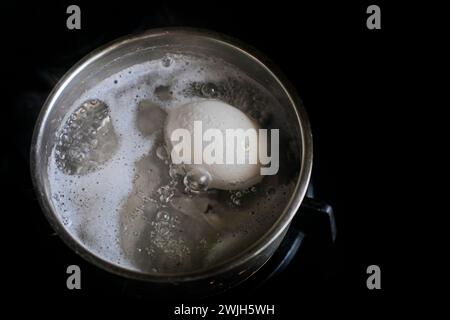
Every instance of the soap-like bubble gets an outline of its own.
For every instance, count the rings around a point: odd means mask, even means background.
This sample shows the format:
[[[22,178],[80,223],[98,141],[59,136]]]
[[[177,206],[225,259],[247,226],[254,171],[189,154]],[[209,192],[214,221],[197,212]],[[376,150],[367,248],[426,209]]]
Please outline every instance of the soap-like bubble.
[[[204,97],[210,98],[214,98],[218,96],[218,90],[217,86],[213,83],[206,83],[202,85],[201,90],[202,93]]]
[[[162,58],[161,62],[163,67],[164,67],[168,68],[172,63],[172,59],[168,56],[167,56],[163,58]]]
[[[200,168],[193,168],[188,171],[184,177],[183,182],[188,192],[192,192],[196,193],[208,190],[208,186],[210,185],[211,181],[211,176],[207,170]]]

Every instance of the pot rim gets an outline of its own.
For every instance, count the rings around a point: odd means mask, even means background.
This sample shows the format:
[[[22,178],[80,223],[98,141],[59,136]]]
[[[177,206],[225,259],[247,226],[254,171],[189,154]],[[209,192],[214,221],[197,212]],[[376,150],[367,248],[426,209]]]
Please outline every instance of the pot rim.
[[[309,120],[303,105],[294,88],[273,63],[262,54],[253,48],[231,37],[208,30],[176,27],[177,28],[165,28],[151,29],[136,35],[127,35],[106,44],[96,49],[84,57],[65,73],[50,93],[41,110],[34,128],[31,147],[30,167],[33,184],[36,191],[38,200],[45,216],[55,231],[66,244],[79,255],[100,268],[121,276],[128,278],[153,282],[170,282],[174,283],[198,280],[217,276],[240,266],[257,256],[271,245],[289,225],[305,196],[311,175],[313,155],[312,136]],[[40,166],[43,160],[43,133],[46,121],[59,96],[63,93],[65,88],[80,71],[101,57],[125,44],[153,37],[170,36],[173,35],[182,35],[206,38],[237,51],[241,54],[245,55],[266,70],[271,77],[278,83],[293,106],[300,129],[301,137],[301,162],[298,180],[292,195],[282,214],[266,233],[242,252],[213,266],[191,272],[179,274],[151,274],[118,266],[98,256],[73,237],[69,233],[57,217],[57,213],[53,211],[52,206],[46,191],[45,180],[41,175]]]

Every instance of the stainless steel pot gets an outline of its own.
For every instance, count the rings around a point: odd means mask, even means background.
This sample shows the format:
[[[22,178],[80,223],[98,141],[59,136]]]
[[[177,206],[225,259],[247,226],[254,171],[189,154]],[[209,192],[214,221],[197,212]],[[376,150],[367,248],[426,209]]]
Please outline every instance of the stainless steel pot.
[[[93,52],[83,59],[67,72],[55,87],[44,104],[35,128],[31,152],[31,170],[34,183],[42,209],[53,228],[68,246],[88,261],[103,269],[124,277],[166,284],[182,284],[188,287],[202,288],[203,291],[214,291],[229,287],[239,283],[258,270],[270,257],[277,248],[284,236],[305,195],[310,178],[312,163],[312,138],[308,118],[300,100],[293,89],[265,58],[243,45],[222,35],[189,29],[155,29],[142,34],[124,37]],[[48,175],[48,163],[50,154],[55,142],[55,134],[68,110],[71,101],[91,85],[129,66],[163,54],[167,48],[183,51],[187,50],[218,57],[236,66],[270,89],[284,107],[284,112],[292,113],[291,121],[297,128],[300,149],[299,152],[301,160],[299,175],[294,193],[277,221],[264,236],[238,255],[220,264],[202,271],[168,276],[164,275],[142,273],[114,265],[91,252],[81,243],[72,237],[62,223],[55,209],[49,186]]]

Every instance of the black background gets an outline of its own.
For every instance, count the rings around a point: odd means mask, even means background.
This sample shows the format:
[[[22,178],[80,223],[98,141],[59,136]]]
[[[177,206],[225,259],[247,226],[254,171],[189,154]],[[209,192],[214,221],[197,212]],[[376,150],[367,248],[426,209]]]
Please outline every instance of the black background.
[[[392,161],[392,137],[389,133],[396,125],[396,115],[402,108],[393,98],[397,84],[399,50],[408,32],[397,19],[402,13],[391,5],[378,1],[382,11],[382,30],[366,29],[366,9],[372,2],[353,3],[312,1],[283,2],[211,1],[207,2],[143,1],[128,0],[124,2],[62,1],[7,3],[2,13],[5,58],[3,90],[8,99],[1,112],[6,112],[2,128],[6,136],[1,165],[2,180],[6,182],[8,203],[3,214],[7,219],[5,223],[6,263],[6,289],[10,298],[40,304],[59,303],[69,306],[75,301],[77,306],[92,301],[115,301],[107,307],[118,308],[123,303],[139,303],[147,308],[150,316],[155,312],[170,316],[175,302],[152,302],[157,296],[147,299],[137,298],[108,283],[109,275],[87,264],[66,247],[53,232],[41,212],[32,188],[29,170],[29,146],[34,122],[39,110],[25,102],[31,97],[45,97],[49,88],[40,75],[43,70],[60,74],[93,49],[118,37],[155,27],[184,26],[203,28],[227,34],[253,46],[270,58],[296,87],[306,107],[312,125],[315,151],[313,178],[318,196],[334,206],[338,227],[338,236],[335,253],[335,267],[329,277],[298,280],[294,277],[284,282],[263,288],[258,294],[249,295],[244,292],[223,299],[218,298],[201,302],[269,303],[278,305],[282,319],[292,312],[300,314],[304,308],[314,306],[316,311],[333,311],[359,304],[375,309],[385,302],[394,285],[394,269],[388,253],[397,250],[392,242],[394,205],[390,203],[394,197],[395,182],[386,180]],[[83,274],[83,290],[71,292],[65,288],[66,268],[68,264],[80,264]],[[382,291],[369,291],[366,287],[366,267],[372,264],[380,265],[382,272]],[[68,4],[78,4],[81,8],[82,30],[67,30],[66,25]]]

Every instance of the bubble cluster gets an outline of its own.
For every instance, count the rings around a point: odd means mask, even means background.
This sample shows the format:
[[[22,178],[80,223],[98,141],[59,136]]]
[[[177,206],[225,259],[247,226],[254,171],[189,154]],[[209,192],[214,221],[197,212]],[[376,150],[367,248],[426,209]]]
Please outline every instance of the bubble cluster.
[[[110,159],[117,149],[119,141],[110,118],[108,106],[103,102],[97,99],[93,99],[85,102],[76,110],[71,114],[62,128],[59,135],[55,150],[55,155],[58,168],[70,175],[78,174],[83,175],[91,171],[96,169]]]

